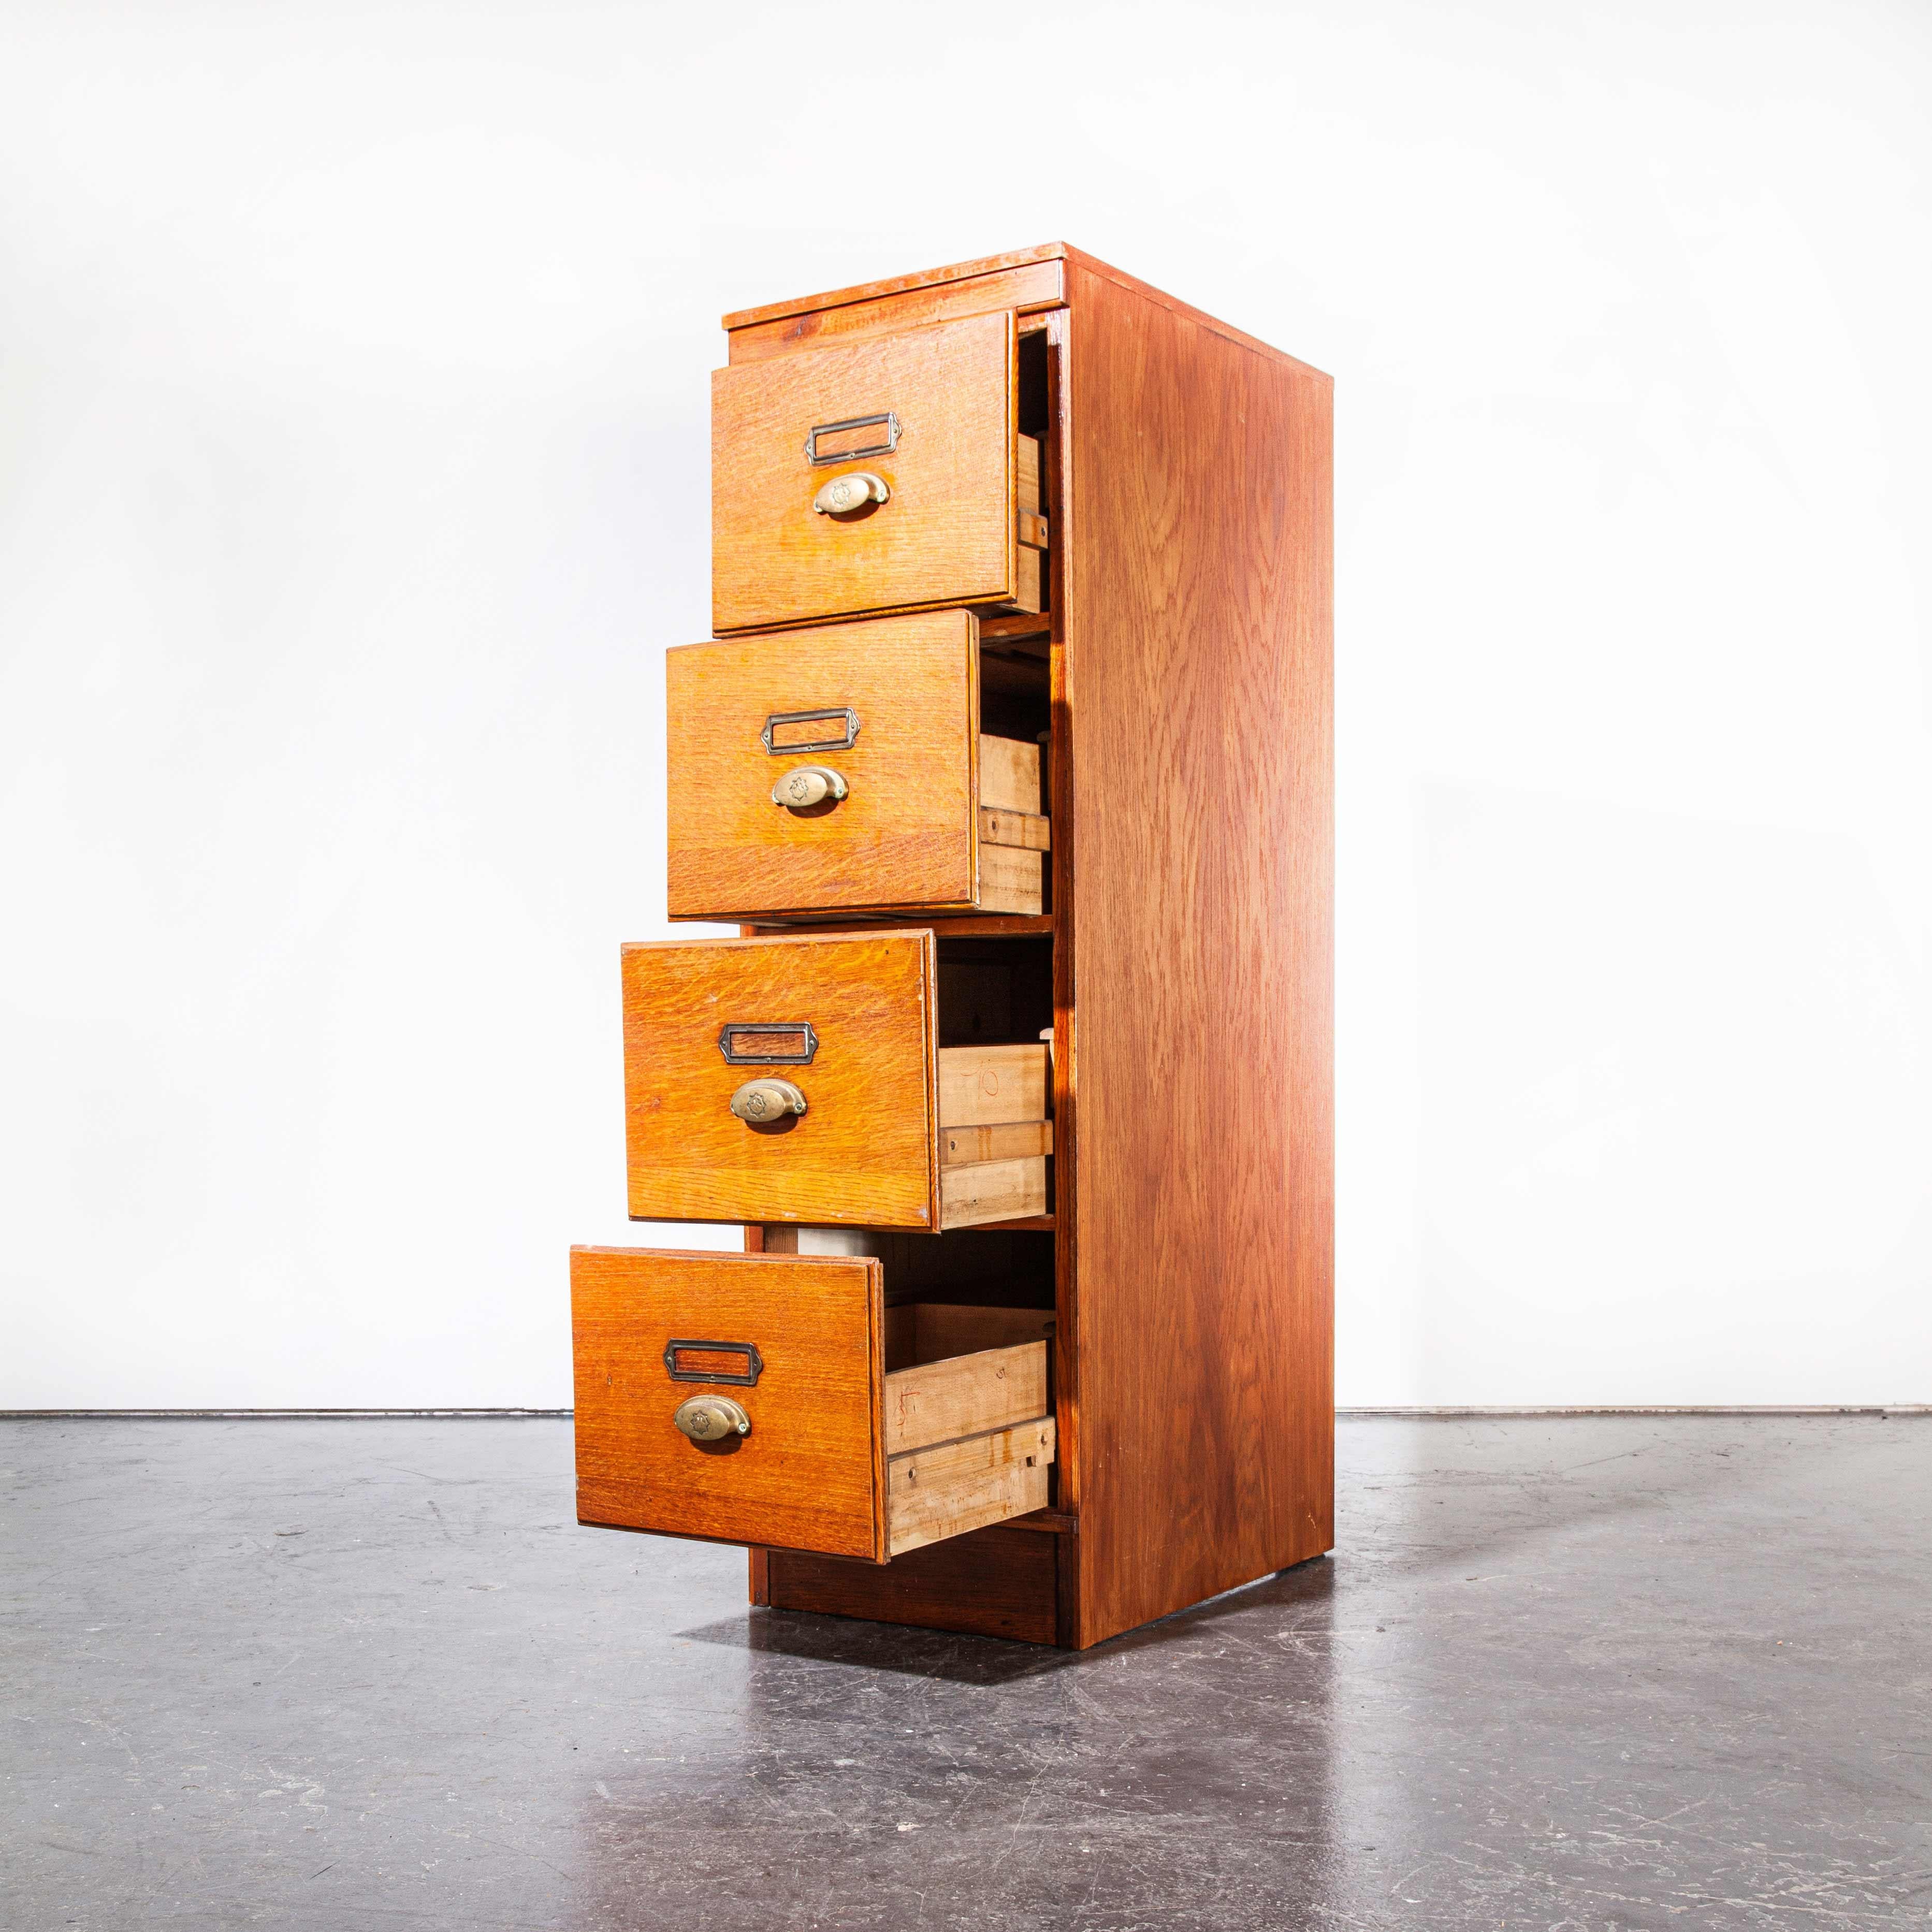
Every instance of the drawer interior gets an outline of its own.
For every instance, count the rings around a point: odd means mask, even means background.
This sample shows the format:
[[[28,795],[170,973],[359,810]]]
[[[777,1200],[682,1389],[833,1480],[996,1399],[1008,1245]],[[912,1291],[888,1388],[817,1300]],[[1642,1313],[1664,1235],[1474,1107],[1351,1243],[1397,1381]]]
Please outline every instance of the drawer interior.
[[[1053,1235],[1043,1232],[1000,1231],[925,1236],[880,1230],[770,1227],[762,1231],[766,1244],[802,1256],[867,1257],[881,1263],[886,1296],[884,1318],[886,1545],[891,1556],[1052,1504],[1049,1469],[1057,1457],[1050,1348],[1056,1331]]]
[[[1051,846],[1049,745],[1051,712],[1048,638],[989,636],[982,632],[980,648],[979,908],[983,911],[1040,914],[1050,910]]]
[[[1015,487],[1016,537],[1015,596],[1009,608],[1022,614],[1044,614],[1048,608],[1049,580],[1047,554],[1050,547],[1046,486],[1046,442],[1049,424],[1049,389],[1047,370],[1048,338],[1043,328],[1020,334],[1017,344],[1017,435],[1016,440]]]
[[[1048,1342],[1053,1317],[1032,1311],[946,1304],[898,1304],[886,1310],[884,1414],[886,1549],[889,1557],[1046,1506],[1057,1439],[1050,1394]]]
[[[1046,938],[940,938],[938,944],[938,1110],[941,1230],[1047,1215],[1052,1210],[1051,1054],[1042,1039],[1054,1023],[1051,940]]]
[[[1042,331],[1022,334],[1018,340],[1018,422],[1015,467],[1016,515],[1016,598],[1000,610],[982,613],[979,674],[981,712],[980,910],[1038,914],[1050,910],[1048,783],[1046,752],[1051,730],[1049,522],[1047,471],[1050,416],[1047,337]]]

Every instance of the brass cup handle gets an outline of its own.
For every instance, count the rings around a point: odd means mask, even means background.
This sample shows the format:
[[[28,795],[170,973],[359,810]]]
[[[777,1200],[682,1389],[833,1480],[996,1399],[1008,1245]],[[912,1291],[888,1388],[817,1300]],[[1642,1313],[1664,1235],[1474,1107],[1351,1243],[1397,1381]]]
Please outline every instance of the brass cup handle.
[[[827,480],[817,491],[812,506],[817,514],[833,515],[849,513],[869,502],[886,503],[890,498],[891,490],[883,478],[874,473],[860,471],[844,473]]]
[[[814,765],[800,766],[784,774],[773,787],[771,794],[772,803],[796,811],[803,810],[830,799],[836,802],[846,798],[850,788],[843,776],[832,768]]]
[[[790,1082],[771,1077],[751,1081],[738,1088],[729,1102],[730,1112],[748,1124],[760,1124],[776,1120],[788,1114],[803,1114],[808,1109],[804,1094]]]
[[[673,1417],[674,1425],[694,1442],[716,1442],[734,1433],[741,1436],[749,1433],[752,1425],[748,1414],[740,1404],[728,1397],[701,1394],[689,1398],[679,1406]]]

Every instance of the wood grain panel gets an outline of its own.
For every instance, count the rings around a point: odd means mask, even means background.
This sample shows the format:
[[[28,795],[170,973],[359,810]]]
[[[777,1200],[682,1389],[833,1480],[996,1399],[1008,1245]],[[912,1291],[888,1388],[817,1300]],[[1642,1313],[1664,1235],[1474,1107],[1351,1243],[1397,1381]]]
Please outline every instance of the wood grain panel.
[[[938,1443],[1004,1427],[1046,1415],[1050,1406],[1046,1386],[1046,1347],[1043,1340],[986,1350],[894,1372],[884,1378],[884,1450],[888,1458]]]
[[[1042,612],[1046,604],[1045,560],[1051,554],[1022,544],[1016,551],[1014,589],[1007,602],[1018,613],[1035,614]]]
[[[1330,386],[1328,379],[1097,266],[1070,260],[1064,472],[1053,519],[1065,639],[1054,712],[1070,728],[1072,801],[1054,800],[1055,907],[1077,938],[1077,1014],[1056,1018],[1056,1053],[1077,1117],[1057,1102],[1060,1222],[1077,1216],[1077,1297],[1060,1322],[1060,1422],[1079,1514],[1068,1640],[1084,1645],[1326,1550],[1332,1543]],[[1111,782],[1130,769],[1175,808],[1150,813]]]
[[[982,808],[980,816],[981,839],[988,844],[1043,851],[1051,849],[1051,820],[1043,814],[992,810]]]
[[[982,644],[997,644],[1003,646],[1034,646],[1032,655],[1043,658],[1047,653],[1042,647],[1051,637],[1051,614],[1008,613],[982,616],[981,633]]]
[[[1041,813],[1040,748],[1037,742],[982,735],[979,742],[981,808],[1033,815]]]
[[[980,849],[979,874],[980,904],[982,910],[1037,916],[1045,904],[1045,854],[1041,852],[982,842]]]
[[[1023,526],[1028,517],[1044,522],[1044,471],[1043,439],[1024,433],[1016,438],[1016,511]],[[1037,547],[1049,548],[1044,537]]]
[[[942,1168],[1051,1154],[1053,1150],[1052,1121],[1042,1120],[942,1130],[939,1155]]]
[[[1017,393],[1012,317],[1004,312],[714,371],[712,397],[712,572],[714,629],[722,632],[942,604],[1008,601],[1015,595],[1014,439]],[[902,434],[896,451],[860,462],[815,467],[806,458],[805,442],[814,426],[889,411],[897,413]],[[847,467],[875,472],[890,488],[890,500],[847,517],[819,514],[812,506],[820,484]]]
[[[890,1460],[887,1467],[887,1537],[890,1557],[1046,1506],[1054,1450],[1054,1424],[1049,1418],[914,1452]]]
[[[977,876],[974,814],[978,744],[978,656],[973,617],[956,610],[694,645],[668,652],[668,900],[670,917],[732,920],[794,909],[973,907]],[[760,737],[771,716],[844,706],[858,716],[858,734],[849,748],[773,756]],[[831,766],[847,780],[849,795],[801,814],[772,803],[771,788],[785,771],[805,763]]]
[[[1078,1402],[1078,1346],[1081,1285],[1078,1252],[1077,1031],[1074,1005],[1078,938],[1072,916],[1076,802],[1071,781],[1073,664],[1068,645],[1069,575],[1064,549],[1048,554],[1048,663],[1051,740],[1042,756],[1043,810],[1054,819],[1058,830],[1047,863],[1056,928],[1052,970],[1054,1050],[1049,1057],[1055,1132],[1054,1185],[1056,1212],[1041,1220],[1052,1231],[1054,1253],[1055,1344],[1050,1353],[1058,1446],[1054,1503],[1076,1522],[1081,1490],[1078,1456],[1083,1444]],[[1065,308],[1045,316],[1047,434],[1041,440],[1040,512],[1058,524],[1067,504],[1066,452],[1070,446],[1071,397],[1067,375],[1067,347],[1073,319]],[[1078,1640],[1081,1576],[1077,1536],[1057,1538],[1056,1641],[1070,1646]]]
[[[1045,1044],[1018,1044],[941,1048],[938,1055],[938,1118],[942,1130],[1039,1120],[1046,1114],[1048,1052]]]
[[[884,1566],[772,1551],[766,1566],[765,1592],[772,1608],[867,1618],[1043,1645],[1056,1640],[1056,1537],[998,1527],[971,1532],[905,1555]]]
[[[879,1434],[883,1374],[881,1265],[877,1262],[579,1247],[571,1254],[578,1516],[586,1522],[884,1560],[884,1466]],[[728,1340],[755,1345],[764,1363],[755,1386],[672,1381],[662,1354],[672,1338]],[[708,1391],[730,1396],[752,1416],[751,1432],[718,1444],[694,1444],[673,1426],[671,1414],[686,1397]]]
[[[728,317],[729,361],[733,365],[758,362],[796,351],[1001,310],[1028,312],[1054,306],[1061,300],[1062,271],[1058,261],[1035,262],[882,297],[792,313],[788,304],[769,319],[741,325]]]
[[[910,297],[914,306],[902,314],[915,313],[920,296],[935,287],[1037,263],[1063,261],[1068,265],[1066,285],[1070,298],[1072,271],[1084,271],[1090,284],[1099,280],[1169,312],[1196,328],[1242,346],[1268,359],[1292,365],[1327,381],[1319,371],[1254,337],[1064,242],[1051,242],[952,266],[886,278],[725,316],[722,326],[736,332],[768,320],[876,302],[884,309]]]
[[[916,294],[946,284],[978,279],[1015,268],[1058,261],[1066,251],[1064,243],[1048,242],[938,268],[916,271],[826,292],[783,299],[724,314],[720,326],[728,332],[737,332],[771,321],[856,303]]]
[[[1054,1317],[1051,1310],[923,1301],[890,1305],[886,1311],[886,1364],[889,1371],[988,1349],[1011,1347],[1028,1341],[1050,1340],[1054,1330]]]
[[[636,944],[622,949],[623,1018],[629,1214],[634,1218],[934,1228],[938,1213],[934,940],[928,930],[887,934]],[[728,1064],[717,1042],[727,1024],[809,1022],[820,1042],[810,1065],[765,1069]],[[748,1126],[728,1111],[737,1087],[764,1072],[790,1079],[806,1094],[808,1111],[766,1128]]]
[[[999,1223],[1044,1214],[1048,1202],[1046,1162],[1043,1157],[1004,1159],[959,1166],[941,1166],[940,1228],[951,1230]]]

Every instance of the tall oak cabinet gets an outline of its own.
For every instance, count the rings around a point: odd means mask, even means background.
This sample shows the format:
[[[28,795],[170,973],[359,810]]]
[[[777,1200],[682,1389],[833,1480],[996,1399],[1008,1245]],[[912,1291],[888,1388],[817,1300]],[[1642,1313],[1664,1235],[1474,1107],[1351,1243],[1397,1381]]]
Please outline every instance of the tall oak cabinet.
[[[669,899],[672,918],[736,922],[742,937],[625,946],[622,977],[629,1211],[634,1219],[742,1224],[745,1251],[579,1248],[572,1256],[579,1520],[747,1546],[752,1603],[1079,1648],[1324,1551],[1332,1545],[1331,386],[1328,376],[1069,247],[1057,244],[728,315],[728,364],[712,379],[713,638],[668,656]]]

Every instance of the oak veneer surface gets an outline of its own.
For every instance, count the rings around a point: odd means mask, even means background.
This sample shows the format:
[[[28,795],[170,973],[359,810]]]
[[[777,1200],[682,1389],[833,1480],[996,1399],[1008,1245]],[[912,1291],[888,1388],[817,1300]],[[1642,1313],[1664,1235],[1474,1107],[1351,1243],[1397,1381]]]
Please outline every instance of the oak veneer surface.
[[[1064,243],[1048,242],[938,268],[915,272],[811,295],[791,298],[725,314],[720,326],[734,334],[769,322],[866,302],[914,296],[946,284],[974,280],[1058,260],[1066,252]],[[914,312],[902,309],[893,311],[900,316]]]
[[[1061,1538],[999,1526],[971,1532],[912,1551],[881,1567],[772,1550],[752,1564],[754,1598],[776,1608],[863,1618],[1045,1645],[1056,1641],[1056,1550]],[[762,1596],[756,1579],[764,1569]]]
[[[632,1218],[934,1227],[938,1208],[933,937],[927,932],[629,944],[622,950],[628,1210]],[[726,1024],[809,1022],[818,1038],[810,1064],[766,1067],[728,1064],[718,1043]],[[808,1110],[767,1126],[751,1126],[728,1111],[740,1085],[765,1076],[788,1079],[806,1094]]]
[[[1014,486],[1017,392],[1013,317],[1000,312],[714,371],[712,392],[712,580],[714,629],[722,632],[944,604],[1010,601],[1015,593],[1017,552]],[[814,466],[807,458],[805,441],[814,427],[890,411],[899,418],[902,438],[892,452]],[[878,474],[890,489],[890,500],[846,516],[818,514],[814,495],[831,476],[862,470]]]
[[[976,880],[976,765],[979,747],[978,653],[972,616],[956,610],[880,619],[687,646],[668,652],[668,901],[671,917],[725,920],[800,909],[973,906]],[[771,716],[849,706],[860,721],[854,742],[844,748],[772,755],[760,736]],[[848,796],[800,814],[772,802],[771,789],[782,774],[802,764],[832,767],[848,782]],[[842,727],[812,727],[823,736],[842,736]]]
[[[586,1522],[767,1545],[785,1545],[882,1562],[886,1556],[884,1468],[880,1431],[883,1374],[881,1266],[875,1261],[579,1248],[571,1255],[578,1518]],[[754,1386],[672,1381],[662,1352],[673,1338],[736,1342],[755,1346],[764,1364]],[[753,1419],[751,1432],[716,1444],[695,1444],[672,1426],[672,1414],[688,1396],[716,1393],[740,1402]]]
[[[1070,1640],[1083,1646],[1328,1549],[1332,1535],[1330,382],[1101,266],[1070,259],[1066,495],[1054,517],[1066,641],[1055,717],[1071,728],[1073,799],[1054,804],[1055,893],[1071,888],[1078,1014],[1056,1019],[1058,1058],[1074,1063],[1070,1092],[1055,1096],[1062,1166],[1075,1156],[1069,1248],[1077,1257],[1077,1295],[1060,1320],[1062,1498],[1076,1496],[1082,1531],[1067,1552],[1076,1585]],[[1141,776],[1129,809],[1113,778],[1126,770]]]
[[[1032,272],[1040,264],[1065,263],[1064,285],[1070,297],[1076,270],[1168,310],[1204,329],[1275,361],[1299,368],[1326,382],[1322,373],[1270,345],[1065,242],[1052,242],[940,268],[884,279],[724,315],[721,320],[731,342],[770,340],[764,332],[790,327],[806,334],[820,316],[828,318],[864,305],[877,311],[880,328],[910,327],[922,315],[922,304],[950,285],[963,288],[1007,274]],[[1003,293],[1000,302],[987,301],[986,307],[1051,309],[1046,302],[1016,300]],[[1045,318],[1035,314],[1029,326],[1037,326]]]
[[[1025,313],[1057,305],[1062,298],[1063,273],[1058,261],[1041,261],[911,290],[904,292],[796,313],[788,309],[766,320],[740,324],[728,317],[729,362],[735,366],[799,350],[1000,310]]]

